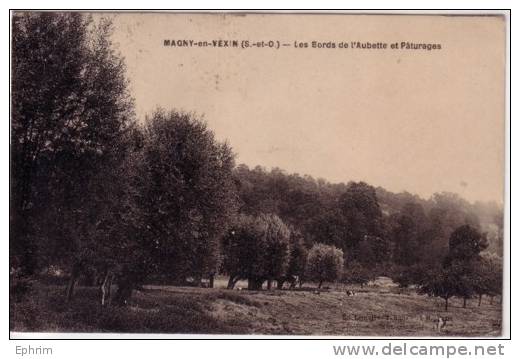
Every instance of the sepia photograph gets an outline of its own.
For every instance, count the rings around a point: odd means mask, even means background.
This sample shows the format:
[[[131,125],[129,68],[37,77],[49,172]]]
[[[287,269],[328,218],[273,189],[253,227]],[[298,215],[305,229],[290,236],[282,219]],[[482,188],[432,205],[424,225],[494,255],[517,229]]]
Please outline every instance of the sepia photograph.
[[[503,14],[451,14],[248,11],[10,11],[9,337],[56,338],[69,334],[138,334],[145,338],[168,334],[266,337],[491,338],[509,336],[509,258],[507,151],[507,16]]]

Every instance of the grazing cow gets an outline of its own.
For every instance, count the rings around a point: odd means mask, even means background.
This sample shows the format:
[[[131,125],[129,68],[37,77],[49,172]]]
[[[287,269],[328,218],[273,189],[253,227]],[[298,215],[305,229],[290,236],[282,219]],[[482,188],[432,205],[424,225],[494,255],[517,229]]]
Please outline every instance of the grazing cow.
[[[355,294],[355,292],[350,290],[346,290],[346,292],[345,292],[347,296],[354,296]]]
[[[243,289],[241,287],[237,287],[236,289],[237,291],[241,291]]]
[[[321,293],[319,289],[318,290],[314,290],[313,293],[318,295],[322,294]]]

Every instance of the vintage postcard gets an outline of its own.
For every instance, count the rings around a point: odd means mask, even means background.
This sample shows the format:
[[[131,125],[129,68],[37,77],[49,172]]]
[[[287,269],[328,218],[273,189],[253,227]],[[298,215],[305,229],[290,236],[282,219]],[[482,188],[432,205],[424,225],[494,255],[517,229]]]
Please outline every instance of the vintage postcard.
[[[324,13],[15,11],[11,12],[10,215],[10,329],[12,338],[39,333],[77,333],[192,334],[376,337],[501,337],[510,331],[503,319],[509,304],[503,268],[509,263],[508,236],[504,229],[505,200],[507,19],[504,14]]]

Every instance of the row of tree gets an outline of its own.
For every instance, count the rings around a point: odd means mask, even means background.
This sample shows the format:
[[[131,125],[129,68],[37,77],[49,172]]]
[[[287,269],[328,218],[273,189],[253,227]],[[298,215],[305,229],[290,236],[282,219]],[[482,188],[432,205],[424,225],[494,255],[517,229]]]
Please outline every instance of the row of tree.
[[[204,122],[195,115],[159,109],[141,123],[136,121],[123,60],[114,50],[110,40],[111,22],[106,20],[95,21],[80,13],[16,13],[12,20],[11,207],[10,259],[13,276],[34,276],[50,270],[64,271],[69,277],[66,297],[72,297],[79,278],[105,286],[117,282],[117,302],[124,303],[139,284],[159,280],[171,283],[201,283],[204,278],[212,280],[218,272],[229,275],[231,288],[239,279],[248,279],[250,289],[258,289],[264,283],[311,280],[320,282],[336,280],[345,267],[349,282],[364,283],[376,276],[397,272],[410,274],[419,264],[434,269],[451,253],[450,235],[459,226],[470,225],[478,231],[496,226],[494,242],[501,243],[501,209],[491,204],[471,205],[454,194],[437,194],[427,201],[406,193],[394,194],[361,182],[333,184],[307,176],[289,175],[276,168],[269,172],[259,167],[235,166],[234,154],[229,144],[217,141]]]
[[[502,294],[502,261],[498,256],[481,252],[488,247],[486,236],[471,226],[465,225],[456,229],[450,236],[448,255],[444,259],[442,263],[432,267],[417,266],[406,269],[397,276],[396,280],[401,286],[416,285],[420,293],[445,299],[445,310],[448,310],[448,302],[451,297],[459,297],[463,299],[463,305],[465,309],[467,300],[478,295],[478,305],[480,306],[483,294],[492,298]]]
[[[323,282],[331,282],[340,281],[347,284],[365,284],[376,277],[378,272],[367,268],[360,262],[346,263],[345,259],[349,257],[342,250],[330,245],[316,243],[308,250],[305,245],[301,233],[288,227],[275,215],[261,215],[257,217],[243,215],[232,227],[224,240],[223,253],[224,260],[222,271],[229,275],[228,289],[233,289],[238,280],[248,279],[248,289],[255,290],[261,289],[263,283],[267,281],[267,288],[271,290],[272,282],[276,281],[280,290],[286,281],[290,283],[290,288],[294,288],[298,280],[300,287],[304,281],[316,282],[320,289]],[[492,298],[502,294],[502,266],[500,257],[488,252],[481,252],[488,247],[487,236],[468,224],[459,227],[450,235],[448,252],[441,262],[432,264],[428,262],[406,266],[395,265],[386,268],[386,274],[402,287],[414,286],[419,293],[439,297],[445,300],[445,309],[448,310],[448,302],[451,297],[461,297],[465,308],[467,299],[477,296],[479,307],[484,294]]]
[[[228,289],[233,289],[236,283],[242,279],[248,279],[248,289],[257,290],[262,288],[263,283],[267,281],[267,288],[271,290],[272,282],[276,281],[279,289],[283,289],[284,283],[289,282],[292,289],[297,283],[301,286],[304,280],[317,281],[320,288],[324,281],[334,281],[342,274],[344,257],[343,251],[335,247],[322,244],[315,244],[308,251],[299,232],[286,226],[278,216],[261,214],[257,217],[241,215],[223,241],[223,254],[224,258],[222,271],[229,276]]]

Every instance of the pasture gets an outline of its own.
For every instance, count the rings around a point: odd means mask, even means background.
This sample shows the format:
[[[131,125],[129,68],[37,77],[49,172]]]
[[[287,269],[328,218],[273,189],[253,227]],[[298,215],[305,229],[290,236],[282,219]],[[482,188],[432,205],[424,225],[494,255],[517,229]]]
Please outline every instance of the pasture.
[[[100,332],[225,334],[290,335],[364,336],[499,336],[501,331],[501,305],[496,301],[492,305],[486,296],[479,308],[476,300],[469,300],[467,308],[462,308],[462,300],[451,299],[449,311],[445,313],[441,299],[417,295],[413,290],[403,290],[380,281],[364,287],[347,287],[357,293],[353,296],[347,296],[343,286],[335,286],[317,293],[312,286],[294,290],[249,291],[225,289],[226,280],[216,279],[216,288],[175,287],[171,286],[145,286],[140,292],[136,290],[128,307],[115,307],[101,308],[97,300],[97,288],[79,287],[73,302],[66,303],[63,295],[64,287],[34,283],[31,292],[20,301],[10,303],[10,327],[12,331],[56,332]],[[439,317],[448,318],[447,324],[439,331],[436,325]],[[246,288],[246,282],[238,282],[237,288]]]

